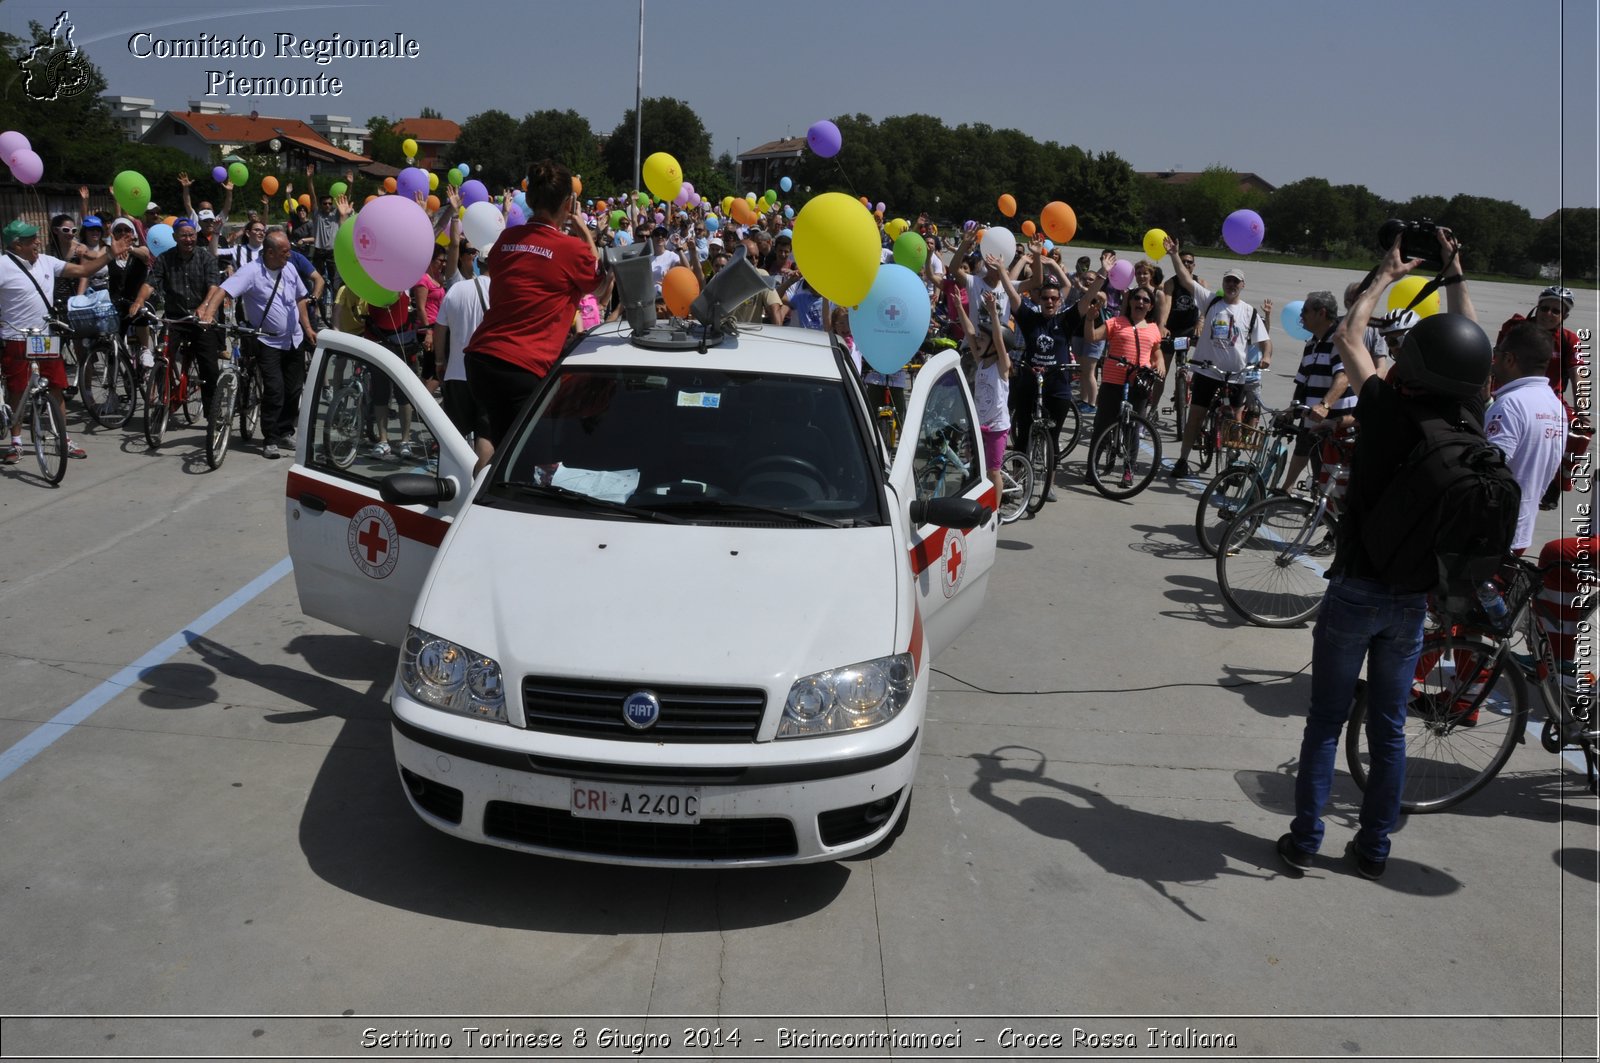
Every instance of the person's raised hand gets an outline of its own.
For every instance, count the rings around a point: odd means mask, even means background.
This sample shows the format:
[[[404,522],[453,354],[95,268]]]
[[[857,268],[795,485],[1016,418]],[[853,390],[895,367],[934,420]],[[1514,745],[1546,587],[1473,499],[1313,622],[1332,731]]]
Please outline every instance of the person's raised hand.
[[[180,171],[177,176],[178,183],[183,187],[187,188],[192,185],[193,181],[185,171]]]

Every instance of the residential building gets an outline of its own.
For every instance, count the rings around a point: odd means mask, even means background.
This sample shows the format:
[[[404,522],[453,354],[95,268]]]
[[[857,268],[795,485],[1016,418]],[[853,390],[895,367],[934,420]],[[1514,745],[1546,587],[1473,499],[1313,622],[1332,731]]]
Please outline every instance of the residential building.
[[[807,142],[803,136],[768,142],[750,150],[740,153],[737,161],[738,189],[756,191],[758,195],[767,188],[775,188],[782,177],[793,174],[805,152]]]
[[[141,140],[163,113],[156,108],[154,99],[106,94],[102,98],[110,108],[112,118],[126,139],[133,141]]]
[[[364,154],[368,132],[365,126],[353,124],[350,117],[324,114],[311,114],[309,124],[314,131],[337,147],[356,154]]]
[[[409,117],[395,122],[392,127],[394,133],[403,138],[410,138],[417,141],[418,149],[416,165],[427,170],[439,170],[445,165],[450,150],[460,136],[461,128],[459,124],[448,119]]]
[[[241,151],[278,156],[277,168],[282,172],[297,172],[310,162],[323,172],[337,172],[366,165],[370,160],[358,153],[339,147],[305,122],[297,119],[263,116],[253,112],[247,116],[193,110],[166,112],[142,138],[145,143],[178,148],[206,165]]]

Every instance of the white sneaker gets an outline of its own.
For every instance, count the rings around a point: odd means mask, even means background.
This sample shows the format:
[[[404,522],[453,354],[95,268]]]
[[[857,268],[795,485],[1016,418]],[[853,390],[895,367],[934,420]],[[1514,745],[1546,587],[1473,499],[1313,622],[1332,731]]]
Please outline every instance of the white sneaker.
[[[148,369],[153,367],[155,363],[153,352],[148,349],[144,349],[139,352],[139,359],[141,367]]]

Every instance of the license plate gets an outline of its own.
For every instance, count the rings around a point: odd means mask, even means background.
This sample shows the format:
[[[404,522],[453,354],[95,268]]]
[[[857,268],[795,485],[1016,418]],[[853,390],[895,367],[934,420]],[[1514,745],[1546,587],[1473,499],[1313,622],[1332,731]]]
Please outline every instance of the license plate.
[[[53,356],[60,353],[59,338],[54,336],[41,336],[36,335],[27,337],[27,353],[32,356]]]
[[[577,780],[571,780],[570,810],[573,817],[599,819],[663,823],[696,824],[700,821],[701,792],[699,787],[626,786]]]

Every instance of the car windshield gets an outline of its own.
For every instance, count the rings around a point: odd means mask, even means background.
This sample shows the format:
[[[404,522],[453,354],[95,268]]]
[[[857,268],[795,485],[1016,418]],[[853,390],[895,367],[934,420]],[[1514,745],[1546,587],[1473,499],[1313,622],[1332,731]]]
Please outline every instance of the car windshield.
[[[486,496],[501,500],[538,498],[543,505],[617,517],[654,515],[703,523],[851,526],[882,523],[882,510],[866,444],[841,380],[697,369],[562,366],[539,399],[534,415],[506,445],[507,455]]]

